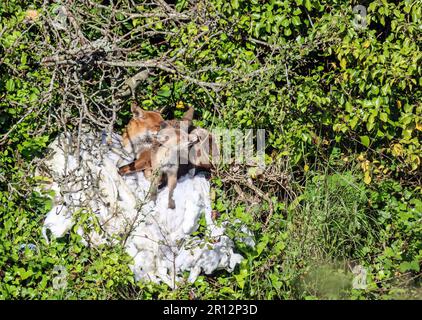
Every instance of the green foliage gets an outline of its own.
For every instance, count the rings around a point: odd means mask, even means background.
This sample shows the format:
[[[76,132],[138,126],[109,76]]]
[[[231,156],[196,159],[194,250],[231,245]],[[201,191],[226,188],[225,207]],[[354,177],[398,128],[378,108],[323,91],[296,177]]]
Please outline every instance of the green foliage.
[[[308,180],[302,195],[298,198],[301,202],[291,218],[292,234],[296,234],[301,240],[302,248],[296,248],[301,255],[312,255],[315,260],[338,259],[365,257],[365,246],[371,247],[377,243],[378,226],[375,218],[368,214],[366,209],[368,201],[363,183],[356,181],[356,177],[349,172],[341,174],[323,175],[316,175]]]

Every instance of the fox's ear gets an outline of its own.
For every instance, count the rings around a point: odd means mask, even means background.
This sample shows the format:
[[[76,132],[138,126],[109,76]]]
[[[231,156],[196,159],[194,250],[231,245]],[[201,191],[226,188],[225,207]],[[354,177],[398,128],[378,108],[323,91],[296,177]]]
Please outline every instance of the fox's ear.
[[[161,121],[160,124],[160,130],[163,129],[167,128],[169,126],[167,122],[165,121]]]
[[[194,112],[194,108],[192,106],[188,106],[188,110],[186,111],[182,117],[182,121],[183,120],[191,122],[193,120]]]
[[[137,102],[132,102],[131,107],[131,111],[134,119],[135,118],[143,118],[144,116],[144,111],[135,103]]]

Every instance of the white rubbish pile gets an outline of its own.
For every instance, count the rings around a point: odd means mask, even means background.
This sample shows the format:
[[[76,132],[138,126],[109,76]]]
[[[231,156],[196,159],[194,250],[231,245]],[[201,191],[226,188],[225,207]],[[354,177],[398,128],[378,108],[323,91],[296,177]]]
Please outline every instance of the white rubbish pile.
[[[201,272],[209,275],[216,270],[224,269],[231,272],[242,259],[241,255],[234,253],[234,242],[224,234],[225,229],[214,224],[211,214],[210,193],[210,182],[201,174],[193,176],[189,174],[180,178],[174,193],[176,209],[167,209],[168,187],[159,191],[156,204],[148,200],[149,181],[145,179],[142,172],[128,175],[123,177],[118,174],[117,168],[132,161],[124,152],[121,143],[121,136],[114,134],[107,140],[105,133],[95,133],[88,129],[81,133],[78,138],[68,133],[59,135],[49,148],[50,152],[36,174],[51,178],[47,188],[55,191],[54,206],[45,219],[43,230],[43,235],[48,242],[52,236],[57,238],[62,237],[77,223],[77,212],[88,209],[97,217],[100,229],[92,227],[88,235],[80,227],[78,232],[87,244],[95,246],[106,243],[112,245],[128,234],[124,245],[129,255],[133,257],[134,263],[131,267],[137,280],[149,280],[157,283],[163,281],[173,288],[180,279],[181,272],[190,271],[189,281],[193,282]],[[206,226],[202,236],[193,235],[198,229],[200,217],[205,216]],[[253,246],[253,240],[247,239]]]

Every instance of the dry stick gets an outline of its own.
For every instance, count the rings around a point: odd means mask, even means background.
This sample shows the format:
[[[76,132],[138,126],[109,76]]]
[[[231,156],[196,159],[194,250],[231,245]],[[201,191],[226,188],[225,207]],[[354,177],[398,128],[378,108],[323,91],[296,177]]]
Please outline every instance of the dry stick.
[[[148,70],[142,70],[131,77],[125,80],[123,86],[124,91],[118,94],[119,97],[123,97],[128,96],[134,93],[139,84],[144,81],[148,78],[149,74]]]
[[[237,183],[235,183],[234,186],[235,191],[237,192],[242,200],[245,201],[248,199],[245,195],[245,194]]]
[[[192,77],[183,74],[178,70],[176,69],[174,65],[166,63],[166,62],[159,59],[150,59],[152,60],[138,61],[104,61],[105,64],[112,66],[126,67],[151,68],[156,68],[167,72],[173,74],[177,74],[182,78],[200,86],[207,87],[217,92],[221,90],[225,86],[222,83],[208,82],[201,81]]]
[[[82,110],[78,110],[80,111],[80,116],[78,126],[78,131],[77,148],[76,150],[77,160],[79,164],[80,156],[80,147],[81,137],[82,123],[84,119],[84,110],[88,109],[87,108],[84,94],[83,93],[82,89],[79,83],[79,80],[75,71],[73,75],[75,80],[77,84],[78,82],[78,88],[80,92],[81,102],[84,108]]]
[[[155,2],[157,2],[160,6],[164,8],[169,12],[177,12],[174,9],[163,0],[155,0]]]
[[[180,13],[176,11],[169,6],[168,5],[169,9],[170,12],[164,12],[157,10],[152,11],[154,12],[148,13],[134,13],[120,9],[113,9],[116,13],[120,13],[131,18],[142,18],[159,17],[157,18],[165,17],[169,17],[175,20],[190,20],[191,18],[192,17],[185,13]],[[103,5],[90,1],[89,2],[95,7],[105,9],[110,9],[110,7],[108,6]],[[166,3],[163,0],[162,3]]]
[[[4,134],[2,138],[0,140],[0,145],[4,144],[10,134],[16,129],[18,125],[28,117],[33,112],[36,107],[35,105],[34,107],[30,108],[24,116],[16,122],[8,132]]]
[[[264,224],[264,229],[266,229],[271,218],[273,214],[274,210],[273,204],[272,201],[268,195],[258,188],[251,183],[246,180],[247,181],[242,181],[242,183],[254,191],[260,196],[265,199],[268,203],[270,208],[269,209],[269,213]]]
[[[274,209],[272,201],[269,196],[260,189],[247,180],[239,178],[237,179],[230,176],[227,177],[222,180],[226,180],[234,182],[238,182],[246,186],[252,190],[262,198],[266,201],[268,202],[269,208],[269,213],[264,224],[264,228],[266,229],[274,211]]]
[[[173,286],[175,289],[176,279],[176,267],[175,262],[176,258],[176,251],[179,249],[176,243],[175,245],[170,244],[162,228],[159,223],[155,218],[153,215],[152,217],[156,223],[158,228],[161,235],[164,240],[164,245],[168,247],[172,253],[173,259],[170,259],[163,251],[164,257],[164,258],[172,262],[173,268]],[[163,243],[157,242],[159,245]],[[167,234],[171,234],[168,231]]]
[[[305,8],[306,13],[309,21],[312,27],[313,29],[314,27],[314,25],[312,20],[307,9]]]
[[[70,12],[66,6],[62,6],[64,13],[68,18],[70,22],[76,33],[77,34],[75,34],[78,39],[80,44],[83,45],[85,45],[90,42],[86,39],[81,30],[80,27],[72,13]]]

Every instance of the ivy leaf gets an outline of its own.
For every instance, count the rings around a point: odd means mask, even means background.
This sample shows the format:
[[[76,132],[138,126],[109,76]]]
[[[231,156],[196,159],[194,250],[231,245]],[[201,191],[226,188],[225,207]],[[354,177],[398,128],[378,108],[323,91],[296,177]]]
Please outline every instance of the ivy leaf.
[[[15,83],[14,83],[13,79],[9,79],[8,81],[7,79],[6,86],[7,91],[11,92],[14,91],[15,87]]]
[[[311,11],[313,6],[312,5],[311,1],[309,0],[305,0],[305,6],[308,11]]]
[[[287,36],[293,35],[292,34],[292,32],[290,28],[286,28],[285,30],[284,28],[284,35]]]
[[[388,117],[387,113],[382,112],[381,114],[380,112],[380,119],[381,121],[386,122],[388,121]]]
[[[375,122],[375,116],[372,114],[371,114],[368,119],[367,124],[366,122],[366,127],[369,132],[374,128]]]
[[[240,270],[239,274],[238,274],[234,276],[236,280],[237,283],[241,289],[243,289],[246,281],[244,280],[247,278],[248,274],[247,269],[245,267]]]
[[[301,23],[300,17],[299,16],[295,16],[292,18],[292,22],[295,26],[299,26]]]
[[[370,142],[370,138],[367,136],[361,136],[360,139],[361,139],[361,143],[366,147],[369,147]]]
[[[239,7],[239,1],[237,0],[231,0],[231,4],[233,8],[234,9],[238,9]]]

